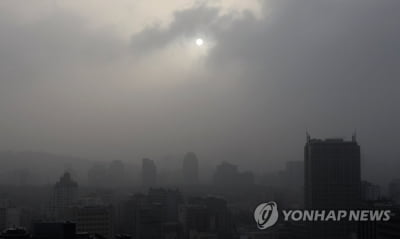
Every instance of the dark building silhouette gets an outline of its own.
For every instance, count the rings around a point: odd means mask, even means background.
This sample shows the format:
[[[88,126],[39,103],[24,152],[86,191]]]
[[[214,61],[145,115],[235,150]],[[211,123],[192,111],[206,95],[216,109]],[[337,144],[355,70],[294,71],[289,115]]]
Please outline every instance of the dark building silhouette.
[[[178,222],[178,212],[179,206],[184,202],[181,193],[177,190],[164,189],[160,188],[158,189],[150,189],[145,201],[137,211],[136,218],[137,238],[144,238],[142,239],[151,238],[181,238],[182,230]]]
[[[177,222],[178,220],[178,209],[179,205],[183,203],[183,197],[180,192],[179,190],[164,189],[160,188],[158,189],[150,189],[148,193],[148,202],[153,205],[157,204],[162,205],[165,207],[165,211],[166,219],[167,222]]]
[[[180,210],[180,217],[184,230],[184,238],[208,238],[229,239],[234,238],[234,234],[233,225],[230,212],[227,207],[227,203],[224,199],[215,197],[198,197],[189,199],[187,203]]]
[[[119,233],[132,235],[133,238],[139,238],[143,239],[152,238],[182,238],[182,227],[179,221],[179,207],[183,202],[183,198],[180,192],[176,190],[158,188],[156,189],[150,189],[147,195],[139,194],[134,195],[120,205],[119,212]]]
[[[391,200],[392,200],[396,203],[400,204],[400,179],[394,179],[390,181],[388,188],[389,192],[389,196]]]
[[[312,139],[308,135],[304,151],[305,181],[305,206],[309,209],[355,209],[360,206],[361,196],[360,154],[360,147],[354,138],[350,141],[346,141],[342,139],[328,139],[324,140],[318,139]],[[348,236],[355,231],[354,225],[349,222],[334,222],[330,223],[325,222],[321,223],[312,223],[309,238],[341,239],[350,237]]]
[[[153,160],[146,158],[145,157],[142,161],[142,185],[145,187],[153,187],[156,185],[157,179],[157,171],[156,166]]]
[[[40,223],[35,223],[33,226],[33,238],[42,239],[70,239],[75,238],[76,234],[76,227],[75,223],[65,222],[42,222]]]
[[[366,181],[362,181],[361,184],[361,197],[362,201],[376,201],[380,199],[381,197],[381,191],[380,186]]]
[[[346,141],[342,139],[328,139],[324,140],[308,138],[305,148],[305,204],[307,208],[321,209],[340,208],[355,208],[360,205],[361,189],[360,154],[360,147],[355,140],[350,141]]]
[[[136,194],[130,196],[125,200],[119,203],[117,210],[117,218],[118,222],[117,233],[124,234],[128,234],[133,236],[134,238],[136,235],[136,223],[137,219],[136,216],[137,212],[140,208],[145,202],[147,197],[143,194]]]
[[[197,157],[195,153],[191,152],[189,152],[184,156],[183,165],[182,172],[183,170],[183,179],[185,184],[191,185],[198,184],[199,178],[199,165]]]
[[[76,231],[80,233],[84,233],[85,232],[94,235],[96,234],[106,238],[112,238],[114,234],[114,211],[113,206],[109,205],[80,205],[69,208],[69,217],[72,221],[76,223]]]

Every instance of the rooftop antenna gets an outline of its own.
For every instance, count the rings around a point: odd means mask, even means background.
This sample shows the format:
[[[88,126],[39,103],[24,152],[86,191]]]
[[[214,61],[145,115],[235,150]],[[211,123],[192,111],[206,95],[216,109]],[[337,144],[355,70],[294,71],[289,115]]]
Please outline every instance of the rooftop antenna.
[[[352,142],[356,142],[357,140],[357,133],[356,129],[355,129],[352,136]]]
[[[311,138],[309,133],[307,128],[306,131],[306,141],[309,142]]]

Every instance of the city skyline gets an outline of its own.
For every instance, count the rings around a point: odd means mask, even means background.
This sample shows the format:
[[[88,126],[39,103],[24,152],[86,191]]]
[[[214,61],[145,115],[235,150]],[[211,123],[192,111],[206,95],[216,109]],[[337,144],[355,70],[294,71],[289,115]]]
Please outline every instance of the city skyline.
[[[287,162],[283,170],[256,180],[252,172],[245,171],[226,160],[215,166],[212,180],[207,182],[196,178],[202,161],[193,151],[182,155],[177,181],[167,181],[163,172],[158,170],[155,161],[143,157],[141,171],[138,175],[140,180],[125,177],[132,173],[122,161],[110,161],[107,166],[100,170],[98,162],[92,162],[92,168],[87,168],[88,184],[77,183],[73,174],[77,176],[71,164],[71,173],[67,171],[62,174],[50,185],[0,185],[0,231],[0,238],[44,238],[53,239],[57,238],[72,239],[109,238],[142,239],[159,238],[194,239],[199,237],[218,239],[258,238],[301,239],[319,238],[340,239],[356,236],[357,239],[395,239],[397,235],[400,187],[399,178],[393,178],[389,184],[389,191],[381,190],[382,187],[362,178],[361,161],[360,153],[362,148],[358,143],[354,134],[351,140],[336,138],[318,139],[307,134],[304,149],[303,160]],[[259,204],[268,201],[278,202],[280,209],[309,210],[357,210],[355,209],[390,211],[389,221],[294,221],[280,221],[270,229],[264,231],[259,229],[249,213]],[[31,191],[39,194],[25,197]]]
[[[400,0],[135,0],[88,0],[80,1],[58,0],[0,0],[0,239],[396,239],[400,238],[400,139],[400,26]]]

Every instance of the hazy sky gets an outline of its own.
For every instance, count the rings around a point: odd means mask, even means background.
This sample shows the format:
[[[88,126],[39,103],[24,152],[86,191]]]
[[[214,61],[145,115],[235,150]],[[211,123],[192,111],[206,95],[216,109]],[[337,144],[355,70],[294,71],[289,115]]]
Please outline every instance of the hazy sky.
[[[197,1],[177,0],[61,1],[39,0],[35,1],[13,0],[1,0],[0,6],[0,149],[45,151],[87,157],[93,159],[119,159],[181,155],[188,151],[195,151],[201,159],[213,164],[225,160],[235,162],[245,169],[269,170],[282,166],[286,160],[302,160],[306,129],[315,137],[349,137],[356,128],[362,149],[366,178],[373,178],[383,174],[390,179],[400,167],[399,161],[400,123],[400,0],[245,0]],[[199,36],[206,42],[200,47],[194,43]]]

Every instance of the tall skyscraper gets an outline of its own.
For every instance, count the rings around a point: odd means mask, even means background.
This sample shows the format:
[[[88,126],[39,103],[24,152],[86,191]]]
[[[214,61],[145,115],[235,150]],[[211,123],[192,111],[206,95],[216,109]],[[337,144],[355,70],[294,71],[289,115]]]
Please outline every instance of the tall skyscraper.
[[[361,195],[360,147],[353,137],[353,141],[346,141],[342,139],[328,139],[324,140],[316,139],[312,139],[308,136],[305,148],[305,204],[307,208],[321,208],[325,209],[330,208],[353,208],[359,206]]]
[[[53,210],[53,215],[56,219],[60,220],[64,220],[66,217],[66,210],[77,201],[78,195],[78,184],[74,181],[73,181],[69,172],[65,172],[63,176],[60,179],[55,185],[54,187]]]
[[[356,141],[354,136],[350,142],[343,139],[311,139],[307,134],[307,141],[304,149],[305,185],[305,206],[309,209],[355,209],[360,205],[361,195],[360,151],[360,147]],[[333,222],[335,223],[319,223],[312,225],[311,238],[348,238],[351,233],[354,229],[354,225],[345,222],[343,223]]]
[[[142,161],[142,185],[145,187],[153,187],[156,185],[157,171],[156,166],[153,160],[146,158],[145,157]]]
[[[199,178],[198,173],[199,170],[198,161],[196,154],[192,152],[188,152],[184,157],[183,164],[183,179],[185,184],[193,185],[198,183]]]

